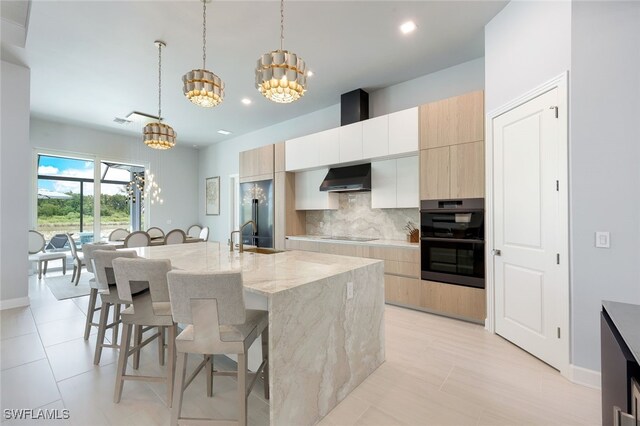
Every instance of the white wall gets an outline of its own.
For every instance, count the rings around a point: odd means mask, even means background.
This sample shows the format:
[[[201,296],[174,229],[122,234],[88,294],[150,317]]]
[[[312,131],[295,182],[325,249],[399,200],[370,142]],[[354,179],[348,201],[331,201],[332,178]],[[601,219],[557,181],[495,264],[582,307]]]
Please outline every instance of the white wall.
[[[33,117],[31,121],[31,146],[36,153],[42,150],[52,150],[63,154],[98,157],[102,160],[109,160],[127,163],[149,165],[156,176],[156,180],[162,189],[164,204],[150,206],[150,222],[146,227],[157,226],[167,231],[174,228],[186,229],[191,225],[198,222],[198,204],[204,193],[198,186],[198,151],[189,147],[179,146],[167,151],[160,151],[147,148],[139,137],[106,132],[84,127],[54,122]],[[29,159],[29,182],[34,182],[36,172],[32,168]],[[30,206],[29,215],[33,223],[35,220],[35,209]],[[32,206],[34,201],[33,196],[30,200]]]
[[[600,370],[599,331],[599,311],[603,299],[640,304],[640,2],[578,1],[572,5],[572,56],[570,105],[571,129],[572,134],[570,148],[572,232],[572,284],[573,360],[575,364],[595,370]],[[611,250],[594,248],[594,231],[611,231]]]
[[[528,91],[570,69],[571,63],[571,1],[512,1],[495,17],[485,26],[485,111],[489,112]]]
[[[640,148],[638,144],[640,105],[640,3],[608,1],[599,2],[567,1],[536,2],[516,1],[508,4],[485,28],[485,99],[487,113],[569,69],[570,138],[569,142],[570,204],[571,364],[591,370],[600,371],[599,311],[602,299],[640,303]],[[611,231],[611,249],[595,249],[594,244],[594,231]]]
[[[28,204],[30,175],[28,164],[30,155],[29,142],[30,69],[9,63],[2,60],[1,65],[1,100],[0,119],[1,123],[0,144],[0,307],[5,308],[28,304],[27,270],[28,236],[28,217],[26,210]]]
[[[228,240],[230,231],[229,206],[229,175],[238,173],[239,165],[239,152],[340,126],[340,105],[336,104],[327,108],[216,144],[202,151],[200,157],[200,192],[204,194],[204,182],[207,177],[221,176],[221,212],[219,216],[206,216],[204,212],[204,202],[200,200],[199,211],[201,223],[210,227],[211,239],[224,242]],[[483,59],[479,58],[447,69],[379,90],[370,93],[370,116],[372,117],[416,106],[420,104],[476,90],[483,89],[484,70]]]

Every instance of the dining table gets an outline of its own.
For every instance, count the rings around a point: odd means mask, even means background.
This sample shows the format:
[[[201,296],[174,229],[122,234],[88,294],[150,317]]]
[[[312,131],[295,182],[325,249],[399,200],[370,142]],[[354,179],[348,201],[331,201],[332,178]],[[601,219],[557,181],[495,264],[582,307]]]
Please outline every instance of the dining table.
[[[117,249],[125,248],[124,240],[117,240],[113,241],[105,241],[102,243],[113,246]],[[155,238],[151,238],[150,242],[150,246],[160,246],[165,245],[165,237],[157,237]],[[205,241],[201,238],[187,236],[184,243],[193,243],[202,242]]]

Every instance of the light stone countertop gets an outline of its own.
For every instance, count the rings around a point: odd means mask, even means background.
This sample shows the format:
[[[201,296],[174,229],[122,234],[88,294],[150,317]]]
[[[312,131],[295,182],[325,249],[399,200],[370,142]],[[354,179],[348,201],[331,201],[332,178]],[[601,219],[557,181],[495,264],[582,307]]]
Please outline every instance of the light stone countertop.
[[[635,358],[636,362],[640,364],[640,305],[629,304],[625,303],[609,301],[603,301],[602,305],[615,325],[620,334]]]
[[[308,235],[300,235],[298,236],[287,236],[286,238],[291,240],[310,241],[318,242],[335,243],[356,245],[377,246],[396,247],[414,249],[419,250],[421,244],[417,243],[412,243],[400,240],[388,240],[380,239],[369,241],[356,241],[332,239],[328,236]]]
[[[227,246],[216,242],[197,243],[144,247],[126,250],[135,250],[141,257],[153,259],[171,259],[172,267],[192,271],[219,271],[242,270],[245,290],[267,296],[379,262],[379,260],[300,251],[288,251],[272,254],[265,254],[230,252]]]

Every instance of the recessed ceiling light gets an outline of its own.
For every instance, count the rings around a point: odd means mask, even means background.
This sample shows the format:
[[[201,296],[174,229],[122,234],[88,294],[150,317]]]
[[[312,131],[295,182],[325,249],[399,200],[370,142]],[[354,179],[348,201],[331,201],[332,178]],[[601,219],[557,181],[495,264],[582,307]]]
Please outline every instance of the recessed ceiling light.
[[[154,115],[140,112],[136,111],[134,111],[130,113],[125,117],[128,121],[143,122],[154,121],[158,121],[159,117]]]
[[[232,132],[225,130],[222,129],[218,130],[218,133],[224,135],[228,135],[232,133]]]
[[[313,71],[309,70],[307,73],[307,75],[308,77],[312,77],[314,75]]]
[[[400,26],[400,29],[403,34],[408,34],[412,32],[417,28],[416,24],[412,21],[407,21]]]
[[[247,98],[243,98],[241,101],[242,103],[246,105],[250,105],[252,103],[251,99]]]

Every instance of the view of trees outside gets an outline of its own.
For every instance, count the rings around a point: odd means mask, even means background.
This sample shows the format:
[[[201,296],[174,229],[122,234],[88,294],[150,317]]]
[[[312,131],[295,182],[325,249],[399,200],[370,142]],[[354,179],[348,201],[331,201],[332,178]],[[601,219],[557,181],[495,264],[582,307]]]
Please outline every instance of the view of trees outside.
[[[77,244],[94,241],[94,161],[88,160],[39,155],[38,166],[37,230],[43,234],[47,240],[57,234],[72,233]],[[101,177],[109,182],[101,182],[100,211],[100,221],[101,237],[106,238],[116,228],[131,229],[130,204],[127,192],[127,184],[130,178],[129,166],[109,164],[101,162]]]

